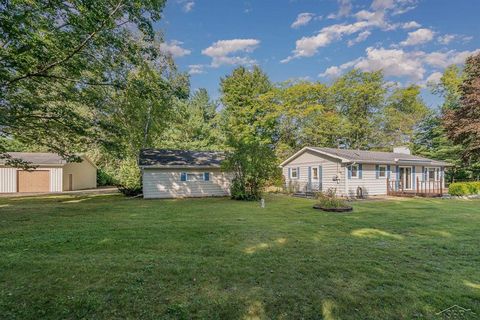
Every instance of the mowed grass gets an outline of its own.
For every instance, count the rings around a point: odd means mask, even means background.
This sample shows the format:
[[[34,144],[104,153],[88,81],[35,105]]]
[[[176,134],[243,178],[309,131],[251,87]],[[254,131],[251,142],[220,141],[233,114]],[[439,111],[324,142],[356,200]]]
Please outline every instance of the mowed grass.
[[[0,319],[79,319],[329,319],[442,319],[438,312],[455,304],[471,310],[465,319],[480,317],[480,201],[428,199],[354,202],[354,212],[346,214],[325,213],[312,209],[313,201],[277,195],[268,195],[265,210],[254,202],[241,202],[224,199],[146,200],[103,195],[87,197],[60,196],[37,198],[0,198]]]

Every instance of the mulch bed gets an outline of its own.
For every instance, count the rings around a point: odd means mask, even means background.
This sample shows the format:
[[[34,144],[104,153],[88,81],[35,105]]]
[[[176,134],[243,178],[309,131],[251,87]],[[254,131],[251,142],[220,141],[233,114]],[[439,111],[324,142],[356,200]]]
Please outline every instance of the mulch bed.
[[[352,207],[346,206],[348,207],[332,208],[328,208],[317,205],[314,205],[313,208],[328,212],[350,212],[354,209]]]

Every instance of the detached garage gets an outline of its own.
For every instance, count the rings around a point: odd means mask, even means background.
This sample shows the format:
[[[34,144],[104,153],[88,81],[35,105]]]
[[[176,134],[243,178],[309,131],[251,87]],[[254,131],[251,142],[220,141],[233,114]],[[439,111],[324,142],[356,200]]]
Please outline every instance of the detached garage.
[[[20,159],[30,163],[35,168],[31,170],[24,170],[20,168],[15,168],[5,165],[5,160],[0,160],[0,193],[47,193],[69,191],[96,188],[96,180],[97,168],[90,160],[85,157],[81,157],[82,161],[77,163],[67,163],[63,158],[56,154],[50,153],[28,153],[12,152],[8,154],[13,158]]]
[[[224,159],[224,152],[178,150],[146,149],[141,151],[139,159],[139,166],[142,171],[143,189],[143,194],[144,198],[172,198],[226,196],[230,194],[230,175],[221,170],[221,163]]]

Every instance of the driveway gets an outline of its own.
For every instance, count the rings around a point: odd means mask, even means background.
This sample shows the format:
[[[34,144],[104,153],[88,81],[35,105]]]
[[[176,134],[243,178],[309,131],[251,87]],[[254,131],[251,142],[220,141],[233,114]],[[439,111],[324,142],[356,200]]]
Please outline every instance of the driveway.
[[[0,193],[0,197],[20,197],[35,196],[58,195],[77,195],[81,196],[83,195],[106,194],[114,194],[119,192],[117,187],[100,187],[93,189],[89,189],[70,191],[59,192],[53,193]]]

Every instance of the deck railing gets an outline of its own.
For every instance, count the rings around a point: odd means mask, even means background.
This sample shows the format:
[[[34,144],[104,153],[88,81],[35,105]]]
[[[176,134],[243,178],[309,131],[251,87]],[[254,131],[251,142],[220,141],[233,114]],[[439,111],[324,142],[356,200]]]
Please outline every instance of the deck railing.
[[[410,189],[406,189],[401,180],[397,180],[387,179],[387,195],[400,196],[423,196],[427,197],[442,196],[444,191],[443,184],[441,180],[420,180],[417,176],[415,187]]]

